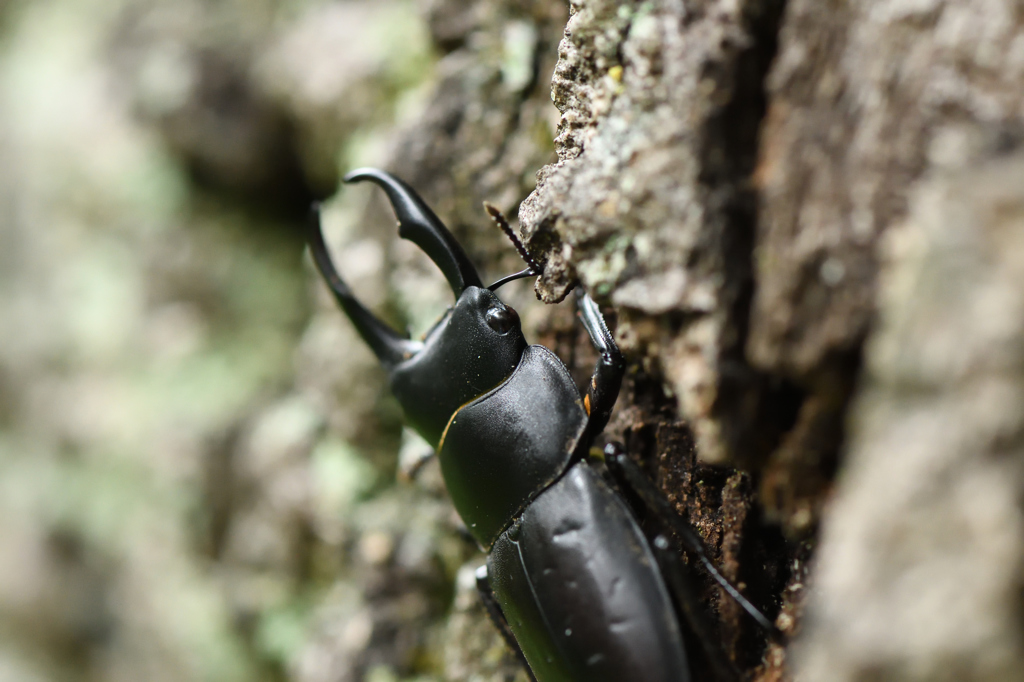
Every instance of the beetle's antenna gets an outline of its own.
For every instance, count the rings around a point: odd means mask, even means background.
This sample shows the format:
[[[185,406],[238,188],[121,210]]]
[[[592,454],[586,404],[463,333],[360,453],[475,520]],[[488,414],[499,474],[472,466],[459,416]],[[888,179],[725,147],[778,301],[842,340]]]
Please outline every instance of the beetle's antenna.
[[[492,219],[506,235],[510,240],[521,257],[533,273],[539,275],[543,269],[532,257],[528,252],[522,242],[511,227],[502,213],[498,208],[485,200],[483,204],[485,210]]]

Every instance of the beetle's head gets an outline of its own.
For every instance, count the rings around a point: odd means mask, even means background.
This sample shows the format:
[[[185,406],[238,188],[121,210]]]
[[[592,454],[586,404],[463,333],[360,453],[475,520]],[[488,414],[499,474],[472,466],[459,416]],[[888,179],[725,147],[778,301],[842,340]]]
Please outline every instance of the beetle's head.
[[[376,169],[361,169],[346,175],[345,182],[371,181],[385,190],[399,220],[399,235],[419,245],[438,266],[448,281],[456,298],[455,304],[425,336],[421,342],[400,335],[373,315],[355,298],[334,267],[325,246],[316,209],[312,211],[311,250],[315,261],[342,308],[388,372],[392,391],[402,406],[408,422],[430,443],[436,446],[453,413],[461,406],[497,386],[512,374],[527,346],[517,313],[499,299],[493,290],[512,279],[533,274],[532,268],[484,288],[475,269],[454,237],[412,189],[390,174]]]

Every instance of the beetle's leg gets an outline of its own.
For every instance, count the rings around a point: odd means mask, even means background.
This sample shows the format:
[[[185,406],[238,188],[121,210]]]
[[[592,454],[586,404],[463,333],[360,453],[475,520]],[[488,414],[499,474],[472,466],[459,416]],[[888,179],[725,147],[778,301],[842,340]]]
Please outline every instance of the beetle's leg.
[[[625,369],[624,359],[597,305],[588,294],[577,294],[577,302],[579,315],[600,357],[588,385],[584,399],[584,406],[589,416],[585,435],[580,441],[583,446],[589,448],[591,441],[605,428],[619,393]]]
[[[685,549],[699,561],[711,576],[724,590],[735,601],[766,631],[772,636],[777,636],[778,631],[761,611],[742,595],[738,589],[720,572],[711,560],[703,541],[687,522],[677,513],[659,493],[654,485],[638,466],[626,456],[619,444],[611,443],[605,447],[605,462],[611,474],[620,482],[637,494],[646,506],[665,522],[674,533]]]
[[[484,606],[491,620],[502,636],[509,648],[514,652],[526,671],[532,682],[537,682],[531,670],[521,649],[512,632],[490,585],[487,566],[483,565],[476,570],[476,580],[477,588]]]
[[[652,550],[670,590],[676,598],[677,607],[693,633],[699,641],[716,679],[731,682],[739,681],[743,677],[733,663],[727,656],[720,643],[713,635],[714,631],[704,611],[700,606],[698,598],[691,586],[695,583],[692,567],[686,565],[681,562],[675,547],[665,535],[659,534],[652,540]]]
[[[397,471],[399,479],[406,481],[414,481],[423,469],[437,454],[427,446],[423,448],[414,450],[407,450],[404,448],[400,451]]]

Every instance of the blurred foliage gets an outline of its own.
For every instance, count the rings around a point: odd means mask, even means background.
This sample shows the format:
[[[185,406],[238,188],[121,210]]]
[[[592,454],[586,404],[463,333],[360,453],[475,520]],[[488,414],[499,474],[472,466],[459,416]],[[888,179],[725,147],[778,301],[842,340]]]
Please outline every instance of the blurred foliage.
[[[379,527],[395,500],[361,521],[346,516],[392,475],[399,428],[394,410],[371,386],[352,395],[367,405],[347,440],[324,432],[329,404],[294,386],[304,347],[314,346],[299,218],[313,196],[331,193],[352,138],[366,145],[431,69],[425,30],[409,3],[159,2],[144,0],[56,0],[2,5],[0,53],[0,522],[0,680],[248,680],[314,676],[297,663],[324,605],[358,615],[364,595],[345,583],[360,524]],[[386,561],[390,540],[384,537],[362,553]],[[387,662],[379,662],[369,677],[397,680]],[[393,434],[376,446],[384,455],[364,451],[381,428]],[[366,616],[343,634],[358,646]],[[440,599],[450,599],[450,583],[441,578]],[[449,570],[454,574],[465,550],[457,549]],[[359,96],[358,106],[338,107],[338,101]]]
[[[553,117],[545,83],[538,87],[537,22],[546,22],[552,56],[566,10],[539,3],[466,3],[459,0],[231,0],[216,3],[199,0],[17,0],[0,5],[0,680],[300,680],[304,682],[465,679],[494,682],[526,679],[485,617],[471,576],[482,557],[460,531],[435,464],[412,482],[397,480],[397,461],[415,461],[427,444],[403,430],[398,408],[382,386],[380,369],[304,262],[304,220],[311,200],[324,199],[326,235],[349,282],[363,299],[388,319],[421,330],[448,304],[451,294],[424,255],[392,238],[393,219],[366,187],[335,195],[341,173],[356,165],[414,165],[401,171],[437,206],[436,179],[490,177],[486,195],[508,206],[532,188],[532,172],[550,157]],[[470,245],[482,267],[504,271],[513,255],[492,229]],[[479,197],[439,208],[465,239],[469,212],[480,222]],[[490,168],[490,175],[455,168],[459,157]],[[524,284],[506,291],[518,303],[533,298]]]

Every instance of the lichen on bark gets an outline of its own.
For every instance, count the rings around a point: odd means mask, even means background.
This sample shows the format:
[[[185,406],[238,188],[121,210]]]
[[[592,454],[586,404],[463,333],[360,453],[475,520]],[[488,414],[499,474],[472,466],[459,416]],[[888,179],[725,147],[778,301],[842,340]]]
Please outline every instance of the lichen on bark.
[[[683,3],[666,1],[635,3],[597,2],[576,3],[559,50],[551,97],[562,113],[555,142],[559,161],[539,171],[538,187],[519,210],[524,233],[546,265],[536,291],[544,301],[560,300],[577,281],[620,311],[620,338],[627,350],[656,360],[697,436],[700,458],[710,462],[731,461],[757,411],[755,406],[757,377],[744,371],[741,355],[749,293],[754,203],[749,177],[755,160],[757,131],[763,104],[762,77],[774,48],[773,31],[781,6],[773,2]]]

